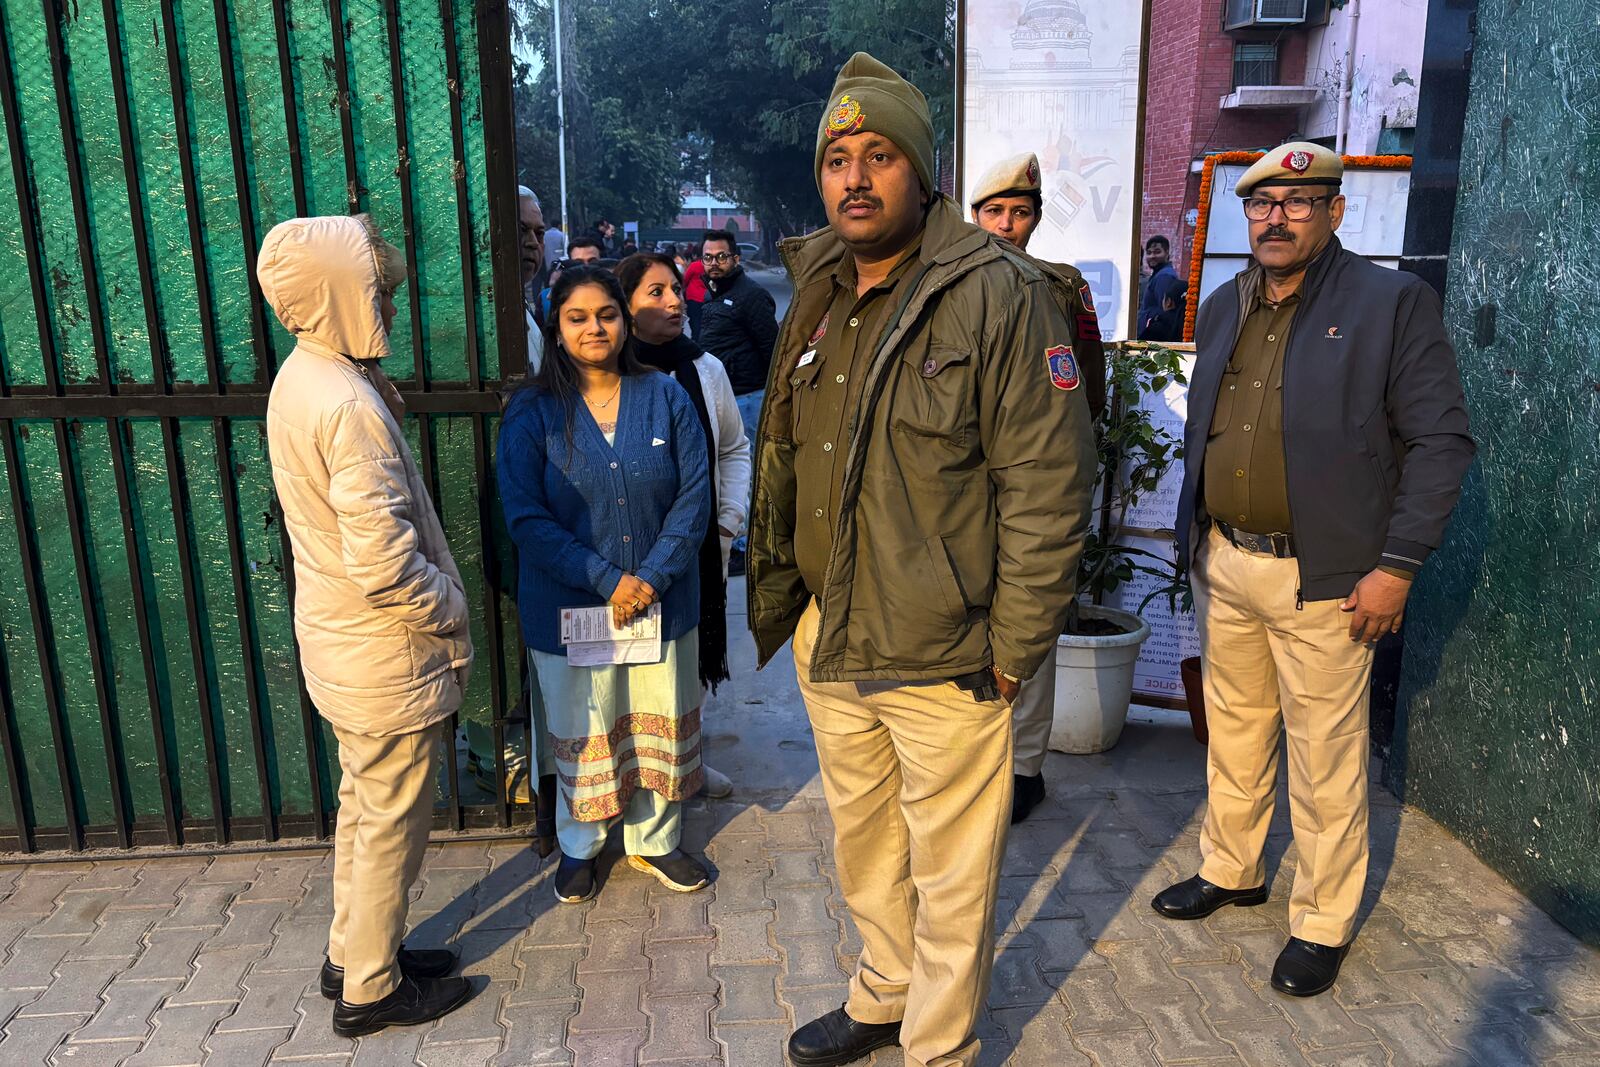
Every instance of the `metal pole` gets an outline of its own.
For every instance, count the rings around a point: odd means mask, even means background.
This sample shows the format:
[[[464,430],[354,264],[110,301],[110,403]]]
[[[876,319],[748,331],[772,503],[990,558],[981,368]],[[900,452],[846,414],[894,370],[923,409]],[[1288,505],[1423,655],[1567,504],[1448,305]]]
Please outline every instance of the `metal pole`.
[[[706,177],[706,194],[707,198],[706,215],[706,225],[708,229],[713,228],[713,212],[712,203],[713,199],[712,188],[712,180],[710,171],[708,171]]]
[[[568,209],[568,198],[566,152],[566,126],[565,122],[561,16],[561,0],[552,0],[552,8],[554,15],[554,53],[557,113],[558,117],[558,158],[561,222],[569,238],[575,233]]]

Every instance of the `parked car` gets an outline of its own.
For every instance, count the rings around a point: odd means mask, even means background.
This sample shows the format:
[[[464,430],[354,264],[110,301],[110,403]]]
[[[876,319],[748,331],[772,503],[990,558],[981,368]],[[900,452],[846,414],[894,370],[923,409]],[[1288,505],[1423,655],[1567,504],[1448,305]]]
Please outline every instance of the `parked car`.
[[[739,254],[746,260],[754,260],[760,257],[760,249],[758,245],[746,242],[738,242],[737,247]]]

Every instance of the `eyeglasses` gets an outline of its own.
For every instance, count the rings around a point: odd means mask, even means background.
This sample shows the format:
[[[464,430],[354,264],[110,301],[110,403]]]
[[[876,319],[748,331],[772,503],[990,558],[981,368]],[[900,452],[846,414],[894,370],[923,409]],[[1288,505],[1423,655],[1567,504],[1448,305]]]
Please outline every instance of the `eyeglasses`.
[[[722,265],[730,262],[734,259],[736,254],[725,252],[717,253],[703,253],[701,258],[704,263]]]
[[[1285,218],[1290,221],[1307,221],[1312,215],[1317,201],[1331,200],[1327,195],[1317,197],[1291,197],[1280,200],[1262,197],[1247,198],[1243,202],[1244,213],[1250,221],[1265,221],[1270,218],[1275,207],[1281,207]]]

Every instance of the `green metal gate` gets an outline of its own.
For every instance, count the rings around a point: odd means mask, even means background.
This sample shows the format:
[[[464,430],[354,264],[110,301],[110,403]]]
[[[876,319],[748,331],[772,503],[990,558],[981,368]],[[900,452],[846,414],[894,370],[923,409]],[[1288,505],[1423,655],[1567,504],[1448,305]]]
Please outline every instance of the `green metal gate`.
[[[292,627],[289,549],[272,491],[263,417],[271,374],[293,345],[263,305],[254,277],[254,253],[269,226],[288,217],[369,210],[414,265],[388,368],[408,402],[410,440],[431,483],[476,611],[477,666],[462,717],[480,721],[498,742],[521,669],[513,609],[501,592],[491,465],[499,380],[525,362],[513,182],[509,36],[505,0],[0,0],[0,172],[14,180],[15,196],[0,195],[0,706],[0,850],[231,842],[326,836],[336,794],[336,749],[301,684]],[[450,828],[511,824],[504,787],[485,795],[448,761],[437,824]]]

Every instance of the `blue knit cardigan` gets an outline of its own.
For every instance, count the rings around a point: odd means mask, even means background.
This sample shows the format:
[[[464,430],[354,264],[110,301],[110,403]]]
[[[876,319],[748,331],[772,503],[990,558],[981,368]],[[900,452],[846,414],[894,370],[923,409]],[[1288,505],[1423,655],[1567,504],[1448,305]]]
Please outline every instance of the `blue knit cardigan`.
[[[519,555],[518,602],[524,639],[530,648],[560,655],[559,609],[606,604],[623,574],[632,574],[653,586],[662,602],[663,641],[675,640],[696,627],[699,615],[698,555],[710,518],[711,495],[705,438],[690,398],[672,377],[652,371],[622,377],[615,442],[609,445],[584,404],[575,405],[570,448],[567,411],[559,400],[536,385],[519,390],[510,401],[500,428],[496,464],[504,514]]]

